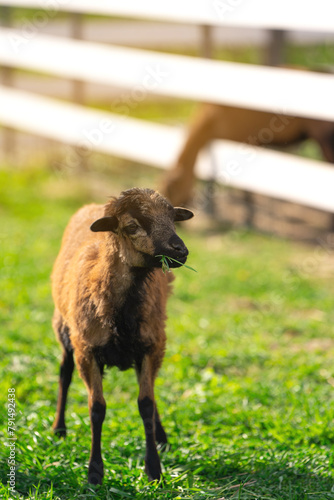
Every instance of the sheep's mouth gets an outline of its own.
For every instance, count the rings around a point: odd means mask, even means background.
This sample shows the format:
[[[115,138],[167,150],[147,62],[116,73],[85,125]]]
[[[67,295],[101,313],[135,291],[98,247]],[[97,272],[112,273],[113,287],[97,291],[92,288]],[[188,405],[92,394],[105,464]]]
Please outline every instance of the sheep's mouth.
[[[183,266],[187,260],[188,253],[180,256],[178,255],[173,256],[173,257],[169,255],[156,255],[155,258],[158,259],[159,263],[159,267],[162,267],[163,270],[167,270],[170,268],[177,268]]]
[[[169,262],[169,266],[172,267],[179,267],[182,265],[184,265],[187,260],[187,255],[186,255],[179,257],[175,258],[173,257],[171,258],[167,256],[167,258]]]

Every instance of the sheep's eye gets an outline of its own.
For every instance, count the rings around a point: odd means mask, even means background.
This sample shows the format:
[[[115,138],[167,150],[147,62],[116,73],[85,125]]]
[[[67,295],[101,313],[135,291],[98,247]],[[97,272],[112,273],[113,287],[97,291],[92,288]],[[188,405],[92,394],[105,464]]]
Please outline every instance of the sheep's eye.
[[[132,235],[136,233],[138,229],[138,226],[136,224],[132,223],[133,224],[130,224],[124,228],[125,232],[130,235]]]

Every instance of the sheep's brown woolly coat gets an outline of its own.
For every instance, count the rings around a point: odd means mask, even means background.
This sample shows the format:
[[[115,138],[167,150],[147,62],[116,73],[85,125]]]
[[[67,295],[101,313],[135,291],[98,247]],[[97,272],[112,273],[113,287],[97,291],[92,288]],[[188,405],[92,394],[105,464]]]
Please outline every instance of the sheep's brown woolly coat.
[[[129,273],[129,266],[125,256],[119,255],[119,246],[116,234],[108,232],[93,233],[89,228],[95,220],[109,214],[111,205],[106,207],[93,204],[84,207],[73,216],[64,234],[61,249],[55,264],[52,276],[54,301],[56,306],[54,321],[59,323],[60,315],[72,334],[70,340],[76,353],[107,344],[111,335],[117,335],[114,322],[115,312],[123,305],[128,291],[134,281],[134,277]],[[145,301],[140,308],[141,324],[141,337],[147,345],[156,344],[163,357],[165,342],[164,330],[166,301],[170,290],[169,283],[174,279],[171,273],[164,274],[161,269],[154,269],[151,276],[142,284]],[[150,325],[149,329],[145,328],[146,323]],[[57,323],[54,330],[59,331]]]

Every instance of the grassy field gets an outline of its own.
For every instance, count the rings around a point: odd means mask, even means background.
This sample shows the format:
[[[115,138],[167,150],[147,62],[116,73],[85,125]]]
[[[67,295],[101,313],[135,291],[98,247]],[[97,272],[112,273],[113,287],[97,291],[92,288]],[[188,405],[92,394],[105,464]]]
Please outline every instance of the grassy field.
[[[0,498],[41,499],[195,499],[298,499],[321,500],[334,498],[333,450],[334,362],[333,254],[326,247],[317,249],[242,230],[226,232],[191,221],[180,231],[191,252],[188,262],[198,273],[185,269],[176,270],[174,294],[169,303],[168,346],[163,367],[157,380],[156,391],[162,417],[169,436],[170,450],[161,454],[164,471],[164,485],[148,485],[144,470],[144,435],[137,407],[137,386],[133,372],[108,371],[104,381],[107,411],[103,435],[103,450],[106,474],[103,487],[89,487],[86,481],[90,436],[86,391],[83,383],[75,372],[68,403],[68,436],[66,440],[56,440],[51,430],[55,410],[60,351],[51,328],[52,305],[49,276],[67,220],[79,206],[92,200],[105,201],[105,194],[97,195],[99,182],[110,195],[131,183],[129,176],[96,178],[90,173],[78,177],[37,168],[20,171],[3,168],[0,172],[0,288],[1,344],[0,371],[1,399]],[[7,487],[8,461],[8,388],[16,393],[16,495],[10,494]],[[133,183],[139,184],[156,182],[150,173],[140,177],[138,173]]]

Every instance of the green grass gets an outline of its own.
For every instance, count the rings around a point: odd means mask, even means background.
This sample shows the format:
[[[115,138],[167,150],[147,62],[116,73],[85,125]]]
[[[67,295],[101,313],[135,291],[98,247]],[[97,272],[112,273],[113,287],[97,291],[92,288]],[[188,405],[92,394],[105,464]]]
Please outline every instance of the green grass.
[[[108,370],[104,382],[107,411],[102,440],[106,479],[102,487],[91,488],[86,482],[90,437],[86,390],[76,371],[70,391],[67,416],[68,436],[66,440],[56,439],[51,430],[55,410],[60,351],[51,328],[52,304],[49,277],[65,225],[76,208],[92,200],[105,201],[104,195],[97,197],[91,173],[77,177],[66,172],[61,175],[37,168],[16,172],[13,168],[0,170],[0,302],[1,336],[0,377],[1,384],[0,427],[2,444],[7,442],[7,396],[9,388],[15,388],[17,401],[16,432],[16,498],[44,500],[73,499],[239,499],[322,500],[334,498],[333,450],[334,364],[333,256],[331,251],[321,250],[242,230],[226,232],[198,228],[196,218],[180,227],[180,233],[191,251],[187,264],[197,269],[197,274],[181,268],[175,270],[174,294],[168,304],[168,344],[165,360],[156,383],[156,395],[171,448],[161,454],[165,481],[163,487],[148,484],[144,471],[144,434],[137,407],[137,387],[134,373]],[[8,448],[3,445],[0,450],[0,499],[14,498],[7,490]],[[113,194],[130,183],[114,176],[105,180],[104,185]]]

